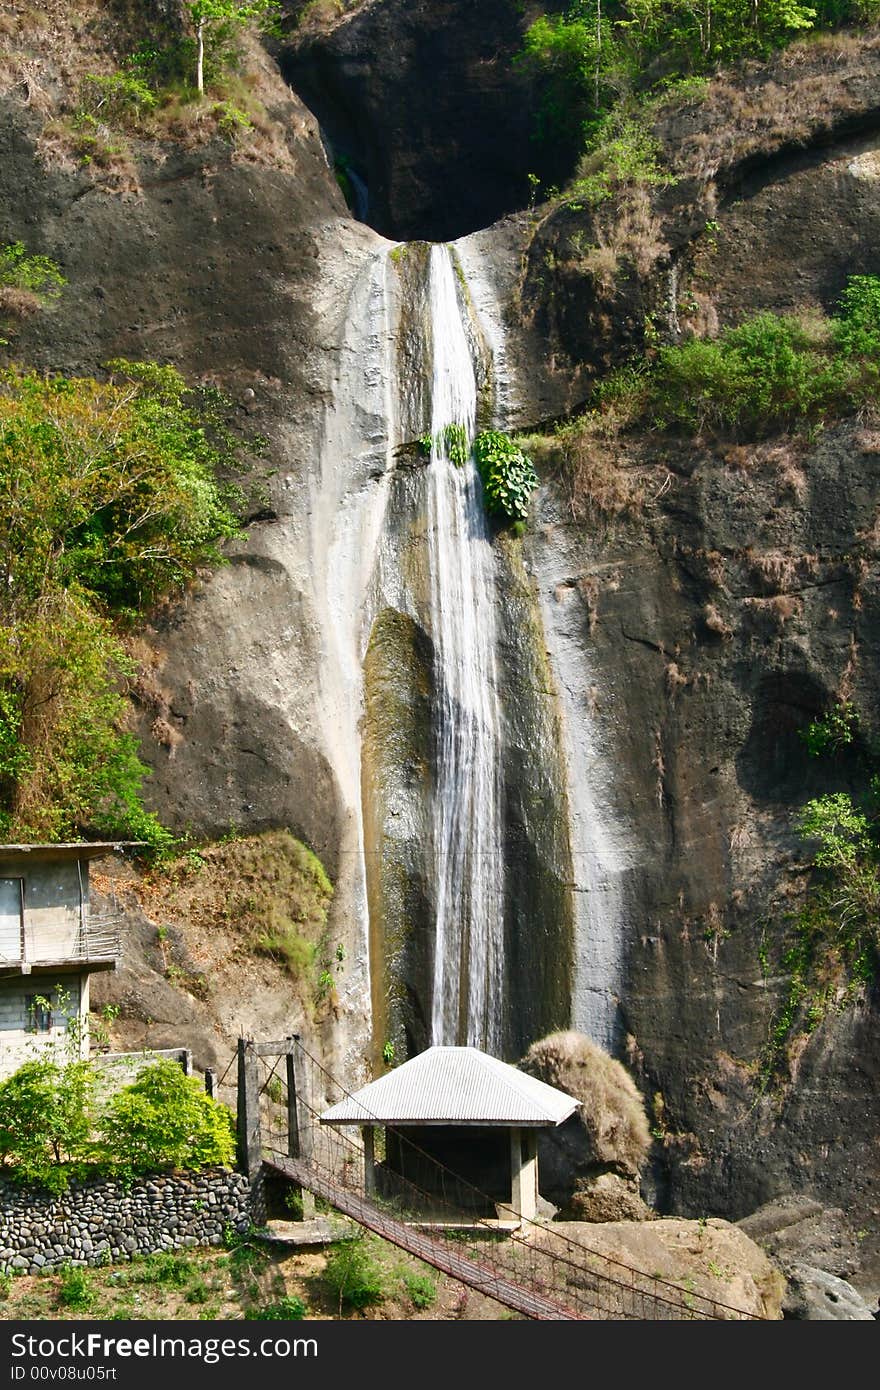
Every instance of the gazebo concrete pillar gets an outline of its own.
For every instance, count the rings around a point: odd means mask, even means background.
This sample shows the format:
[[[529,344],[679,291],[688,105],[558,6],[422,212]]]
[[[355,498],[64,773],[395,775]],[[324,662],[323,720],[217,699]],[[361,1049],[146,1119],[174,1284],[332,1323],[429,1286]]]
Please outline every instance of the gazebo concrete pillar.
[[[510,1132],[511,1168],[511,1205],[515,1213],[525,1220],[535,1220],[537,1213],[538,1182],[537,1177],[537,1135],[533,1129],[514,1127]]]
[[[361,1126],[364,1151],[364,1190],[367,1197],[374,1196],[376,1191],[376,1181],[374,1157],[374,1130],[372,1126]]]

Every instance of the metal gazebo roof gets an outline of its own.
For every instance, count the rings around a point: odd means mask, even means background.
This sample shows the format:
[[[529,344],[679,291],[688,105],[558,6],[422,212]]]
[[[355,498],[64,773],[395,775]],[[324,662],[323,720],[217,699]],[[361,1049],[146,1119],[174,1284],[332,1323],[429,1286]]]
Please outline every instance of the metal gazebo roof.
[[[397,1125],[460,1125],[546,1127],[559,1125],[581,1104],[571,1096],[473,1047],[433,1046],[324,1112],[320,1117],[321,1124]]]

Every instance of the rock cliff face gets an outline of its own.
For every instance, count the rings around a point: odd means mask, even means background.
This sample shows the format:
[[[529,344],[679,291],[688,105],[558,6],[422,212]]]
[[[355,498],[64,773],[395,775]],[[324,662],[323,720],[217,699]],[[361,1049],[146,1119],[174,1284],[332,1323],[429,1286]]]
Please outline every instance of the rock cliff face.
[[[307,24],[293,31],[279,58],[282,72],[318,117],[338,159],[351,166],[367,186],[367,221],[384,235],[398,239],[448,240],[486,225],[527,203],[529,172],[559,180],[562,171],[553,153],[539,149],[534,142],[528,79],[514,62],[527,22],[528,5],[516,6],[508,0],[481,0],[479,6],[448,0],[414,3],[407,0],[362,6],[326,32],[309,33]]]
[[[786,909],[803,894],[807,870],[791,819],[799,803],[832,785],[822,764],[807,758],[797,731],[840,693],[860,704],[870,734],[878,727],[878,435],[869,423],[829,427],[810,444],[718,449],[653,438],[640,441],[624,465],[642,501],[612,521],[574,519],[562,487],[545,478],[528,537],[512,550],[502,635],[512,667],[542,708],[548,736],[561,718],[568,760],[567,796],[572,832],[568,847],[524,792],[547,771],[521,729],[522,764],[506,771],[522,834],[514,852],[522,866],[553,864],[534,903],[557,932],[549,954],[531,937],[518,964],[524,1000],[537,971],[553,1006],[518,1013],[517,1043],[551,1026],[582,1026],[592,1003],[582,964],[596,945],[597,900],[617,926],[603,958],[614,991],[619,1045],[657,1114],[653,1193],[661,1211],[738,1218],[774,1196],[802,1191],[851,1214],[866,1284],[880,1279],[880,1197],[876,1156],[880,1062],[876,989],[838,1002],[812,1034],[778,1095],[761,1095],[756,1078],[769,1026],[786,992]],[[230,564],[161,615],[148,635],[157,653],[138,709],[153,806],[172,824],[206,836],[284,823],[319,853],[336,881],[333,934],[347,950],[338,1017],[323,1030],[327,1061],[353,1081],[365,1080],[370,1033],[366,883],[361,867],[361,791],[390,740],[417,780],[424,727],[387,722],[397,700],[412,716],[431,679],[425,636],[394,610],[377,615],[372,637],[342,628],[334,575],[355,586],[359,536],[368,533],[377,461],[373,451],[327,453],[345,437],[337,403],[355,398],[369,437],[376,382],[352,386],[345,337],[382,241],[348,215],[313,118],[275,77],[271,113],[291,158],[289,167],[237,163],[225,144],[136,152],[140,191],[124,200],[76,172],[48,171],[35,152],[39,119],[16,88],[4,96],[0,124],[0,239],[20,239],[61,262],[70,286],[54,309],[22,325],[13,353],[46,369],[94,373],[112,355],[173,360],[183,372],[217,381],[241,404],[241,425],[267,435],[271,473],[246,538],[231,547]],[[642,252],[623,245],[610,282],[583,251],[598,235],[586,212],[520,212],[471,238],[507,332],[499,396],[512,426],[535,426],[578,406],[595,374],[644,343],[645,325],[661,335],[732,322],[760,307],[832,306],[848,273],[880,273],[878,46],[871,41],[745,73],[711,104],[669,117],[659,134],[681,153],[683,176],[647,209]],[[525,201],[513,175],[531,171],[524,125],[473,120],[458,163],[450,125],[455,82],[438,67],[430,101],[415,39],[424,20],[433,63],[458,25],[454,80],[471,83],[486,52],[465,42],[476,9],[491,53],[512,49],[514,6],[374,5],[318,48],[299,41],[284,59],[290,79],[314,95],[336,149],[364,168],[381,230],[439,238],[470,230]],[[566,853],[576,914],[571,1019],[558,1007]],[[360,766],[359,701],[346,666],[357,637],[367,651],[364,767]],[[485,100],[517,109],[519,77],[489,62]],[[406,853],[380,893],[407,898],[406,915],[420,916]],[[417,135],[404,147],[374,113],[391,110]],[[769,80],[786,119],[764,121]],[[383,819],[375,794],[365,827],[368,844]],[[366,528],[340,550],[342,517]],[[855,784],[856,767],[840,764],[832,788]]]
[[[353,963],[342,986],[342,1016],[351,1015],[353,1034],[362,1036],[369,1015],[357,850],[349,838],[352,818],[319,717],[319,677],[327,635],[315,596],[315,549],[310,545],[309,518],[324,423],[349,296],[374,235],[350,223],[311,116],[270,73],[273,121],[290,154],[291,168],[236,162],[226,144],[137,150],[139,191],[123,198],[96,185],[88,172],[47,171],[36,148],[41,121],[14,93],[4,99],[0,136],[0,236],[54,257],[70,283],[56,310],[25,322],[13,343],[15,358],[49,370],[94,374],[110,356],[172,360],[190,377],[213,381],[239,402],[241,431],[269,440],[263,492],[246,539],[231,548],[230,564],[197,588],[185,603],[157,616],[148,638],[157,650],[138,685],[144,757],[153,767],[149,798],[168,823],[204,836],[284,824],[314,848],[339,884],[334,931]]]

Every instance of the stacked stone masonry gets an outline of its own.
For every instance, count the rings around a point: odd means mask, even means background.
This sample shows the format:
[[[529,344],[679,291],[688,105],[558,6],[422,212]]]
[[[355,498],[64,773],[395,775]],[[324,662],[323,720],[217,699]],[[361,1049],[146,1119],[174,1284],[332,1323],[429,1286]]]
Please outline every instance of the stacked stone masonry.
[[[221,1243],[230,1228],[240,1234],[248,1229],[251,1218],[249,1186],[242,1175],[222,1169],[209,1169],[189,1175],[158,1175],[127,1186],[111,1180],[74,1183],[61,1195],[22,1190],[9,1184],[0,1184],[0,1267],[2,1271],[35,1274],[67,1265],[98,1265],[146,1254]]]

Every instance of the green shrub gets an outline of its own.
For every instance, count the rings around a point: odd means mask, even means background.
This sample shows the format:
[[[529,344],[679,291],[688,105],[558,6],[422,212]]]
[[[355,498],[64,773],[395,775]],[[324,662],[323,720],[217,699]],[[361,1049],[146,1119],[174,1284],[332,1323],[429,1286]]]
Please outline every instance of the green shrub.
[[[474,457],[483,485],[486,508],[491,513],[499,514],[514,522],[527,520],[531,494],[537,486],[538,479],[532,462],[509,436],[497,430],[487,430],[477,434],[473,447]]]
[[[44,300],[57,298],[67,281],[56,262],[46,256],[29,254],[21,241],[0,246],[0,286],[7,286],[32,293]]]
[[[422,1312],[433,1305],[437,1296],[437,1286],[435,1281],[430,1275],[407,1273],[402,1276],[401,1281],[414,1307]]]
[[[133,1083],[112,1097],[102,1117],[101,1129],[104,1153],[114,1167],[134,1174],[166,1169],[194,1169],[213,1164],[229,1165],[236,1155],[234,1122],[230,1111],[205,1093],[198,1078],[185,1075],[179,1065],[170,1059],[160,1059],[142,1069]]]
[[[245,1316],[246,1320],[300,1320],[306,1317],[306,1305],[299,1297],[291,1295],[259,1308],[253,1308],[246,1311]]]
[[[70,1311],[85,1312],[93,1308],[97,1300],[97,1295],[90,1276],[84,1268],[68,1266],[62,1269],[60,1276],[59,1301],[62,1306]]]
[[[435,446],[439,454],[444,454],[454,465],[461,467],[467,462],[471,451],[471,444],[465,425],[453,422],[445,426],[434,437],[429,433],[420,437],[418,444],[423,455],[430,456]]]
[[[654,410],[661,424],[673,423],[695,431],[711,425],[749,438],[787,428],[839,407],[846,395],[848,372],[825,351],[825,344],[812,339],[798,320],[766,312],[757,315],[713,341],[697,340],[660,351],[654,378]]]
[[[65,1190],[70,1180],[94,1154],[92,1139],[95,1081],[93,1068],[87,1061],[74,1061],[63,1064],[50,1057],[42,1057],[26,1063],[0,1084],[0,1161],[13,1179],[23,1184],[40,1186],[56,1192]]]
[[[773,940],[763,939],[758,957],[763,975],[784,971],[789,981],[786,995],[771,1024],[759,1074],[763,1086],[769,1084],[781,1061],[787,1057],[792,1038],[812,1032],[829,1011],[845,1006],[876,979],[880,950],[880,749],[864,734],[858,709],[847,701],[835,703],[821,718],[813,720],[801,735],[810,756],[833,760],[843,749],[848,751],[848,775],[861,764],[863,783],[857,800],[848,792],[829,793],[812,799],[800,808],[795,818],[795,828],[810,849],[812,864],[816,871],[803,907],[783,918],[782,943],[776,960],[769,959]]]
[[[654,357],[621,367],[596,388],[588,414],[558,430],[560,440],[588,432],[610,438],[636,424],[694,434],[707,429],[736,437],[758,439],[776,431],[820,427],[829,418],[843,415],[877,399],[880,382],[880,277],[852,277],[841,297],[841,317],[830,318],[760,313],[710,339],[695,339],[659,349]]]
[[[832,707],[824,716],[812,721],[805,730],[798,731],[811,756],[817,757],[835,751],[852,743],[859,726],[858,711],[850,701],[843,701]]]
[[[851,276],[839,300],[840,316],[834,323],[834,337],[839,350],[849,358],[858,357],[869,359],[876,370],[880,363],[880,278],[873,276]]]
[[[128,1283],[149,1286],[166,1286],[180,1289],[186,1286],[196,1270],[191,1259],[185,1255],[168,1251],[157,1251],[133,1262],[127,1278]]]
[[[628,185],[662,186],[674,182],[672,175],[660,167],[660,144],[642,118],[614,110],[599,123],[579,164],[575,177],[566,188],[563,196],[566,203],[575,205],[581,202],[594,206],[610,198]]]
[[[157,98],[143,79],[135,75],[120,72],[108,75],[87,74],[80,86],[80,110],[84,113],[110,123],[118,122],[125,124],[136,123],[157,106]]]
[[[331,1294],[337,1299],[340,1312],[343,1307],[359,1309],[384,1301],[387,1296],[386,1277],[382,1269],[370,1253],[366,1237],[357,1237],[334,1247],[327,1260],[323,1276],[324,1282]]]
[[[218,132],[224,140],[230,143],[234,143],[237,136],[252,129],[252,122],[248,114],[229,100],[216,103],[211,107],[211,113],[216,119]]]

